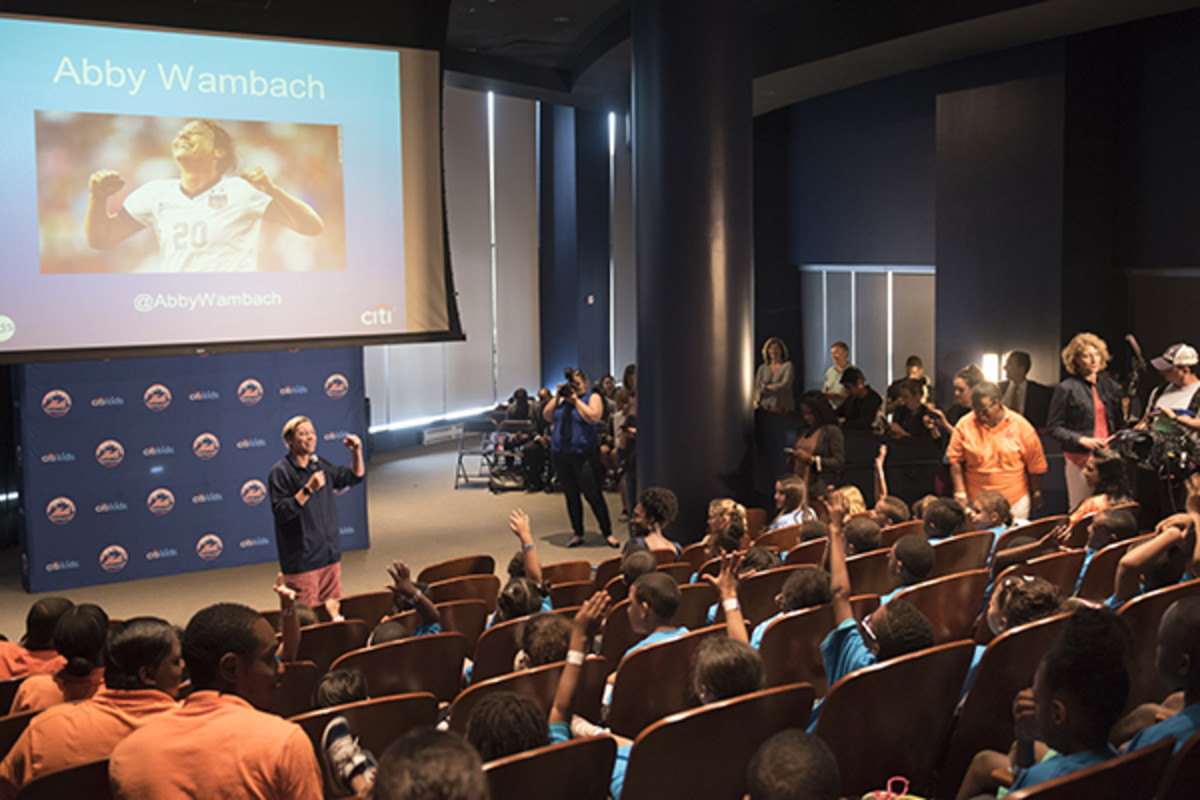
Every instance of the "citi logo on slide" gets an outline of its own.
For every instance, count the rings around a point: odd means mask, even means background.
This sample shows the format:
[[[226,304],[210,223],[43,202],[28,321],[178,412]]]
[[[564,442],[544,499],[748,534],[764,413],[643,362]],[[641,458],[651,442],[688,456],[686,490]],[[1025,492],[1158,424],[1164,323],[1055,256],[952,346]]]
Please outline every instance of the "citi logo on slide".
[[[220,556],[223,550],[223,543],[220,537],[213,533],[207,533],[200,538],[196,545],[196,552],[198,556],[205,560],[214,560]]]
[[[238,543],[239,548],[244,549],[269,545],[271,541],[265,537],[249,537],[242,540]]]
[[[343,430],[331,430],[324,434],[322,438],[325,441],[329,442],[342,440],[351,432]]]
[[[279,393],[281,396],[304,395],[308,394],[308,390],[307,386],[298,384],[294,385],[289,384],[279,388]]]
[[[76,515],[76,507],[73,501],[68,497],[62,495],[51,500],[46,507],[46,515],[49,521],[57,525],[65,525],[73,520]]]
[[[169,389],[163,384],[159,383],[155,383],[148,387],[143,394],[143,399],[144,403],[149,410],[156,412],[166,409],[171,403],[172,399],[172,395]]]
[[[162,516],[167,514],[175,507],[175,498],[173,494],[169,489],[162,487],[151,491],[147,498],[146,504],[149,511],[158,516]]]
[[[250,506],[256,506],[262,503],[266,498],[267,493],[266,488],[262,481],[257,479],[252,479],[245,482],[242,486],[240,492],[240,496],[244,503]]]
[[[80,567],[80,563],[72,558],[52,561],[47,563],[44,568],[47,573],[53,573],[61,571],[77,569]]]
[[[151,561],[177,557],[179,552],[176,549],[167,547],[168,548],[155,548],[147,552],[145,555],[146,560]]]
[[[354,535],[356,529],[352,526],[340,526],[339,529],[339,536],[345,536]]]
[[[105,501],[94,506],[94,513],[101,514],[127,511],[128,507],[126,503],[118,500],[112,501]]]
[[[236,443],[235,447],[240,450],[266,447],[266,442],[264,439],[255,437],[253,438],[248,437],[240,440]]]
[[[143,457],[151,457],[172,455],[176,454],[173,445],[156,445],[147,447],[142,450]]]
[[[116,439],[109,439],[100,443],[97,447],[95,452],[95,456],[98,462],[104,467],[111,468],[120,464],[123,460],[125,455],[125,451],[122,445]]]
[[[215,457],[220,451],[220,442],[217,436],[209,432],[204,432],[197,436],[193,443],[193,451],[196,456],[202,460],[209,460]]]
[[[220,393],[215,390],[196,390],[188,394],[188,400],[192,402],[220,400]]]
[[[339,373],[332,373],[326,380],[324,384],[324,390],[328,397],[332,399],[341,399],[349,392],[349,383],[345,376]]]
[[[378,304],[372,308],[362,312],[360,319],[363,325],[368,326],[385,325],[389,325],[393,324],[393,308],[385,304]]]
[[[92,407],[98,408],[103,407],[115,407],[122,406],[126,403],[123,398],[119,396],[110,395],[108,396],[98,396],[92,399],[90,403]]]
[[[196,493],[191,499],[192,504],[203,504],[223,501],[223,496],[218,492],[206,492],[204,493]]]
[[[244,380],[238,385],[237,392],[238,399],[243,405],[252,406],[261,401],[264,395],[264,390],[262,384],[257,380],[253,378],[249,378]]]
[[[128,564],[128,553],[124,548],[119,545],[114,544],[105,548],[101,553],[98,560],[101,568],[106,572],[113,573],[120,571]]]
[[[41,462],[45,464],[74,462],[77,458],[74,454],[68,451],[62,451],[58,452],[52,452],[44,454],[40,457]]]
[[[72,401],[71,397],[65,390],[57,389],[52,389],[44,394],[41,403],[42,410],[49,416],[53,418],[60,418],[66,415],[72,409]]]

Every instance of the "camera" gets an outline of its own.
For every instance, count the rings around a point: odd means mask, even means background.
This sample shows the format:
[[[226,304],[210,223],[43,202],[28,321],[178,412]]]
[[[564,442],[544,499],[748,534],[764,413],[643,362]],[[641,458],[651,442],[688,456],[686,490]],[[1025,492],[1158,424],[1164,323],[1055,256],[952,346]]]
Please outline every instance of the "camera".
[[[574,382],[574,368],[568,367],[564,369],[565,383],[558,388],[558,397],[563,400],[569,400],[574,398],[576,393]]]

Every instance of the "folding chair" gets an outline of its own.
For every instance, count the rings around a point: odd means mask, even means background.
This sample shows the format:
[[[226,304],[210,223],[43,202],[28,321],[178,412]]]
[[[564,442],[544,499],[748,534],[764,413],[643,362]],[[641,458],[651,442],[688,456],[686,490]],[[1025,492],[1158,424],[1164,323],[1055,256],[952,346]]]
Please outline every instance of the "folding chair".
[[[430,583],[426,594],[435,605],[454,600],[479,599],[487,603],[489,613],[496,610],[498,596],[501,586],[499,577],[493,574],[473,574],[454,578],[450,578]]]
[[[946,741],[961,686],[971,661],[974,646],[968,641],[937,646],[855,671],[837,682],[826,695],[814,732],[830,746],[841,769],[844,795],[857,795],[886,786],[888,779],[898,774],[909,778],[912,793],[926,795],[936,761]]]
[[[331,663],[341,655],[352,650],[363,647],[366,643],[370,630],[366,622],[358,619],[346,619],[339,622],[327,622],[303,627],[296,657],[296,661],[312,661],[322,673],[329,669]]]
[[[110,789],[108,773],[108,759],[105,758],[43,775],[23,786],[16,796],[20,800],[62,800],[66,798],[73,800],[110,800],[113,796]]]
[[[463,458],[479,458],[475,478],[487,477],[495,466],[494,444],[488,439],[496,430],[495,422],[489,420],[471,420],[461,423],[457,455],[454,489],[459,488],[460,482],[468,485],[471,477]]]
[[[535,795],[540,800],[607,800],[617,746],[615,740],[608,736],[597,736],[553,744],[487,762],[483,767],[489,786],[492,800],[526,800]]]
[[[491,575],[495,570],[494,558],[490,555],[482,554],[476,554],[457,557],[429,565],[420,570],[417,576],[417,582],[429,584],[452,578],[478,574]]]
[[[1005,795],[1014,800],[1128,800],[1151,800],[1155,789],[1171,757],[1174,740],[1169,738],[1155,744],[1105,761],[1087,768]]]
[[[949,575],[916,584],[898,592],[894,598],[908,601],[924,614],[932,624],[935,643],[940,644],[952,641],[971,638],[979,608],[989,584],[990,574],[985,568]]]
[[[378,758],[394,740],[415,728],[435,725],[437,721],[437,700],[430,692],[420,692],[376,697],[371,699],[334,706],[294,716],[289,719],[300,726],[310,739],[324,775],[325,794],[327,798],[345,797],[345,792],[339,791],[333,785],[321,744],[324,729],[334,717],[341,716],[346,718],[353,733],[363,748],[370,751]]]
[[[272,699],[271,712],[280,716],[287,717],[313,709],[313,693],[325,671],[312,661],[284,662],[284,670]]]
[[[359,669],[364,673],[370,693],[375,696],[416,692],[432,692],[439,701],[449,701],[455,696],[461,684],[462,667],[465,654],[465,640],[461,633],[448,632],[410,638],[349,652],[337,659],[330,669]]]
[[[989,531],[982,531],[974,533],[959,534],[931,543],[935,556],[934,567],[926,579],[932,579],[960,572],[984,568],[988,566],[995,535]]]
[[[803,726],[811,712],[814,696],[812,687],[806,684],[795,684],[765,690],[673,714],[649,726],[639,734],[631,750],[621,800],[658,800],[662,798],[736,798],[744,794],[747,765],[758,747],[774,734],[784,729]]]
[[[486,680],[474,682],[455,697],[451,705],[449,723],[451,729],[465,734],[472,710],[482,698],[497,692],[506,691],[533,700],[549,715],[565,662],[558,662],[511,673]],[[574,712],[587,719],[598,720],[601,701],[606,681],[607,668],[600,656],[589,656],[585,661],[574,698]]]
[[[692,657],[702,641],[709,636],[725,636],[724,626],[715,625],[681,635],[673,639],[645,646],[621,659],[617,668],[609,711],[608,724],[615,733],[632,738],[650,724],[669,714],[695,706],[698,702],[692,691],[691,681],[687,679]]]

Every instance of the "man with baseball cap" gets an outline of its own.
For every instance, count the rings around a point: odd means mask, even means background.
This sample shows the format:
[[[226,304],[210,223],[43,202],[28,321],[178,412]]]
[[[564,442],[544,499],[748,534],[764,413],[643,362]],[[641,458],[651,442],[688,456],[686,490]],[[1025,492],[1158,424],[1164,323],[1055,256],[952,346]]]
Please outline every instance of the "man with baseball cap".
[[[1166,387],[1158,387],[1152,392],[1147,405],[1148,410],[1138,427],[1146,427],[1153,421],[1157,426],[1162,418],[1194,430],[1200,430],[1200,376],[1196,375],[1197,364],[1200,359],[1196,349],[1186,343],[1177,343],[1167,348],[1163,354],[1151,361],[1152,366],[1162,374],[1167,383]]]

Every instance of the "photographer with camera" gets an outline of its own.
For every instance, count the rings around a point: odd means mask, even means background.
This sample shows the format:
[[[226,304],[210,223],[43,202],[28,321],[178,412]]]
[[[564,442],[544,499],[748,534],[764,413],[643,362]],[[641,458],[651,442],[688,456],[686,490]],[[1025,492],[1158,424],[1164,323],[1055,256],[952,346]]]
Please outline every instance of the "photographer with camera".
[[[559,385],[557,393],[542,409],[544,420],[552,423],[551,448],[555,471],[563,489],[574,535],[566,547],[578,547],[584,543],[583,513],[580,492],[591,506],[607,544],[614,549],[620,545],[612,534],[611,523],[606,503],[601,490],[601,483],[604,472],[600,457],[598,429],[604,410],[603,398],[597,392],[589,392],[587,375],[580,369],[567,368],[564,373],[565,383]]]

